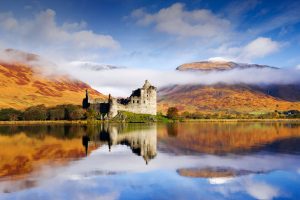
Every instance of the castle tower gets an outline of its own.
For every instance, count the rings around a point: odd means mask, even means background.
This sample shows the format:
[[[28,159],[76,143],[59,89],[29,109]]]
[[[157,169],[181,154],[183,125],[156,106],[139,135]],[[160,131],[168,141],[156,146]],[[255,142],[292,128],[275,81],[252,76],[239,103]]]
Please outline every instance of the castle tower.
[[[86,98],[88,101],[88,89],[86,89]]]
[[[82,102],[82,108],[85,109],[89,108],[90,105],[89,100],[88,90],[86,88],[86,93],[85,97]]]
[[[149,88],[151,85],[149,81],[147,80],[145,80],[145,82],[142,88],[145,89]]]
[[[116,116],[118,113],[118,106],[117,99],[113,98],[109,95],[109,102],[108,100],[109,107],[108,118],[112,118]]]
[[[148,80],[146,80],[142,88],[141,89],[141,101],[143,104],[142,109],[143,111],[141,112],[149,114],[156,115],[157,111],[157,105],[156,107],[157,101],[157,91],[156,87],[152,86]]]

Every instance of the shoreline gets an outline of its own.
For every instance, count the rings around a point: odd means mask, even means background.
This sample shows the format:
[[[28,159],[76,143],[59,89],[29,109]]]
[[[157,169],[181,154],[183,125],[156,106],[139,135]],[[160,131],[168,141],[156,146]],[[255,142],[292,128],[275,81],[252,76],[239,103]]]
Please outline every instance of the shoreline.
[[[49,121],[51,120],[47,121],[0,121],[0,125],[37,125],[58,124],[74,124],[82,125],[91,124],[112,123],[129,123],[127,122],[120,122],[105,120],[107,121],[96,120],[92,121],[84,120],[72,120],[74,121],[66,120],[55,120]],[[300,124],[300,118],[295,118],[297,119],[185,119],[181,121],[166,122],[169,123],[176,123],[197,122],[299,122]],[[141,123],[139,122],[129,122],[132,123]],[[159,122],[159,121],[155,123],[165,123],[163,122]]]
[[[55,120],[55,121],[50,120],[48,121],[0,121],[0,125],[37,125],[42,124],[40,125],[55,124],[88,124],[88,121],[86,120],[75,120],[71,121],[67,120]],[[100,123],[98,122],[91,122],[94,123]]]
[[[192,119],[184,120],[181,122],[300,122],[300,118],[289,119],[283,118],[281,119]]]

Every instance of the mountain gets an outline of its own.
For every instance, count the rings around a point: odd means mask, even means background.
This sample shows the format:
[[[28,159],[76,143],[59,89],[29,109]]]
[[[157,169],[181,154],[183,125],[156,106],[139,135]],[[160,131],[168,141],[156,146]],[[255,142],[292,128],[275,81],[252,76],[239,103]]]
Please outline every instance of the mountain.
[[[242,63],[238,63],[227,61],[203,61],[199,62],[195,62],[183,64],[177,67],[176,70],[183,71],[193,71],[197,70],[206,71],[212,71],[210,70],[220,71],[236,69],[258,68],[265,68],[278,69],[278,68],[266,65],[250,64]]]
[[[243,113],[258,112],[268,112],[276,110],[291,110],[295,109],[300,110],[300,84],[272,84],[266,85],[244,84],[219,84],[205,85],[196,84],[180,85],[173,85],[165,87],[159,89],[158,94],[158,107],[160,111],[165,112],[168,108],[173,106],[178,108],[182,112],[186,111],[190,112],[217,113],[215,112],[232,113],[239,112]],[[179,71],[194,71],[198,70],[213,73],[216,71],[225,71],[223,70],[258,68],[267,68],[281,70],[277,68],[264,65],[239,63],[220,61],[216,62],[210,61],[203,61],[201,62],[189,63],[181,65],[175,69]]]
[[[85,61],[75,61],[70,63],[74,67],[78,67],[82,69],[92,70],[93,71],[110,70],[122,68],[123,67],[119,67],[111,65],[97,63],[93,62]]]
[[[240,112],[245,113],[254,112],[267,112],[277,110],[285,110],[300,109],[300,102],[293,102],[274,97],[259,90],[255,90],[250,86],[241,84],[237,85],[216,84],[214,85],[176,85],[160,89],[158,93],[158,104],[159,110],[165,112],[168,107],[175,106],[181,111],[198,112]]]
[[[27,107],[40,104],[44,104],[47,106],[52,106],[60,104],[66,104],[68,103],[80,105],[85,95],[85,90],[87,89],[92,97],[102,99],[106,98],[104,95],[93,89],[89,85],[78,80],[73,79],[66,75],[50,74],[44,73],[43,66],[37,66],[37,64],[44,64],[38,55],[30,54],[15,50],[9,49],[2,52],[1,57],[4,53],[6,58],[0,57],[0,108],[13,107],[11,108],[23,109]]]

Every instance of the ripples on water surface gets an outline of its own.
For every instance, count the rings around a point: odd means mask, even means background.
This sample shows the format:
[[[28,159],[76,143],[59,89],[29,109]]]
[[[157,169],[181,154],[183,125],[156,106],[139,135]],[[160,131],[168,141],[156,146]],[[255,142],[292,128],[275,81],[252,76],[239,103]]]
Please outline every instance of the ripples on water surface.
[[[300,199],[300,123],[260,123],[256,122],[226,123],[214,123],[202,122],[200,123],[149,124],[104,124],[96,126],[66,125],[32,126],[0,126],[0,199],[132,199]]]

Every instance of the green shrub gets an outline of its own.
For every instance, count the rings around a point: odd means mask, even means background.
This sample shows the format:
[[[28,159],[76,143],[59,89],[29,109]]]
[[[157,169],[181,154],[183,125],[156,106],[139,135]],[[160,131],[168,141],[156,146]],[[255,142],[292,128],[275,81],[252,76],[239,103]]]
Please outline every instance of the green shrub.
[[[175,107],[170,107],[169,109],[168,107],[167,113],[167,117],[170,119],[178,119],[179,115],[178,113],[178,109]]]
[[[11,108],[7,108],[5,109],[1,109],[0,112],[0,121],[13,121],[22,120],[23,114],[21,111]]]
[[[65,118],[65,110],[64,106],[60,106],[62,105],[51,108],[48,109],[49,119],[52,120],[64,120]]]
[[[27,108],[24,112],[24,119],[27,120],[46,120],[48,118],[48,114],[47,109],[44,105],[37,105],[39,106],[34,106]]]
[[[85,117],[85,112],[81,107],[81,106],[74,105],[70,104],[66,105],[65,104],[66,119],[69,120],[77,120],[84,119]]]
[[[95,111],[96,110],[90,109],[88,109],[86,113],[86,118],[89,120],[100,120],[101,118],[101,117],[100,113]]]

